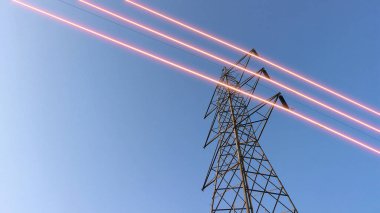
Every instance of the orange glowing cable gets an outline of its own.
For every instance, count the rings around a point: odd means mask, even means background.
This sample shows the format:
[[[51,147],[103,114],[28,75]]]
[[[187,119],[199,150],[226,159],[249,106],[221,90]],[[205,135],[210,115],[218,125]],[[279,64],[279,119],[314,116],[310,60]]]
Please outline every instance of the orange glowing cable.
[[[379,133],[380,133],[380,129],[373,126],[353,116],[346,113],[312,97],[294,89],[284,84],[261,75],[253,71],[236,64],[224,58],[215,55],[205,50],[198,47],[192,46],[191,44],[187,43],[169,35],[159,31],[151,27],[147,26],[121,15],[117,13],[93,3],[91,3],[85,0],[78,0],[81,2],[95,9],[111,16],[124,22],[149,32],[160,37],[180,45],[187,48],[195,51],[199,53],[215,60],[229,65],[239,69],[240,70],[264,79],[265,80],[277,86],[285,89],[309,101],[329,110],[342,116],[363,126]]]
[[[269,60],[263,57],[258,56],[236,45],[226,41],[218,37],[205,32],[197,28],[184,23],[174,18],[164,14],[163,13],[143,5],[130,0],[124,0],[128,3],[132,5],[150,13],[182,27],[213,41],[245,54],[247,54],[263,62],[272,66],[289,74],[318,88],[339,98],[356,106],[374,114],[380,116],[380,112],[372,108],[350,98],[338,92],[304,76],[283,66]]]
[[[204,80],[211,82],[229,89],[249,97],[268,104],[289,113],[318,127],[336,135],[362,148],[372,152],[375,154],[380,155],[380,149],[371,146],[363,142],[353,138],[341,132],[330,127],[311,118],[297,112],[291,110],[282,106],[271,102],[263,98],[256,96],[224,83],[218,81],[218,80],[193,70],[166,59],[144,50],[138,48],[117,39],[84,26],[74,22],[53,14],[49,12],[18,0],[14,0],[12,1],[34,11],[51,18],[55,20],[73,27],[87,33],[97,37],[113,43],[138,53],[142,55],[155,60],[162,63],[178,69],[192,75]]]

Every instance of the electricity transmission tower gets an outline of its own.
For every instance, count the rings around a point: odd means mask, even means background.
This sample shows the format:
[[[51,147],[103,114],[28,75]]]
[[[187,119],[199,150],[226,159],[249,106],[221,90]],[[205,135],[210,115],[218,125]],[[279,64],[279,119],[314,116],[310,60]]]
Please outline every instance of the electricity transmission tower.
[[[248,97],[221,86],[216,86],[215,90],[205,115],[206,118],[213,114],[212,123],[204,147],[216,142],[216,147],[206,177],[202,190],[212,185],[214,189],[212,196],[211,213],[218,212],[242,212],[246,213],[263,212],[277,213],[289,212],[296,213],[298,212],[259,143],[260,138],[264,129],[273,110],[274,106],[261,102],[261,103]],[[228,68],[224,67],[220,79],[221,82],[235,87],[253,94],[257,88],[261,78],[238,71],[234,68]],[[280,92],[266,99],[273,103],[279,101],[283,106],[289,108]],[[246,68],[250,61],[250,56],[246,55],[239,60],[236,64]],[[261,76],[269,77],[268,73],[263,68],[256,72]],[[256,54],[255,49],[250,52]]]

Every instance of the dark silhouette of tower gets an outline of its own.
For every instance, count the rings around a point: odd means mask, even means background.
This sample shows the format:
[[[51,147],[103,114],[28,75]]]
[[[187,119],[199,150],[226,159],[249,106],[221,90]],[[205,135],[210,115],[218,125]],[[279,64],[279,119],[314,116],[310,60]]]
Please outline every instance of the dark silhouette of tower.
[[[212,159],[202,190],[212,185],[214,189],[212,196],[211,212],[242,212],[246,213],[263,212],[291,212],[296,213],[298,212],[284,187],[265,154],[259,142],[261,136],[271,114],[273,110],[274,106],[266,103],[261,103],[222,86],[216,86],[215,90],[205,115],[205,118],[213,115],[212,123],[204,147],[214,143],[216,147]],[[260,78],[237,70],[233,67],[229,68],[224,67],[220,79],[221,82],[235,87],[253,94],[256,90],[259,84]],[[280,92],[266,99],[273,103],[280,102],[283,106],[289,108]],[[251,59],[248,54],[239,60],[236,64],[243,67],[247,67]],[[263,68],[256,72],[262,76],[269,77],[268,72]],[[257,54],[253,49],[251,53]]]

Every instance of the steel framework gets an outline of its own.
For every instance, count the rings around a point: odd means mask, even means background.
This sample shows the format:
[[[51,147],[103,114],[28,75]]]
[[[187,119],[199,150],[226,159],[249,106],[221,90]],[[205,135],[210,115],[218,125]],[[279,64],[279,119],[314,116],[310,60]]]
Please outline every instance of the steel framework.
[[[204,147],[206,147],[215,141],[216,147],[206,177],[202,190],[212,185],[215,187],[212,195],[211,213],[218,212],[244,212],[248,213],[261,212],[298,212],[283,185],[277,175],[259,143],[260,138],[264,129],[273,110],[273,105],[269,105],[264,103],[258,103],[245,96],[220,86],[216,86],[209,105],[205,114],[205,118],[213,115],[212,123]],[[235,70],[233,67],[229,68],[224,67],[220,79],[224,83],[238,88],[253,94],[259,84],[260,78]],[[268,98],[268,101],[275,103],[279,100],[283,106],[289,107],[280,92]],[[251,55],[247,54],[235,63],[246,68],[251,60]],[[269,78],[268,72],[263,68],[256,72]],[[251,50],[251,54],[257,55],[256,50]]]

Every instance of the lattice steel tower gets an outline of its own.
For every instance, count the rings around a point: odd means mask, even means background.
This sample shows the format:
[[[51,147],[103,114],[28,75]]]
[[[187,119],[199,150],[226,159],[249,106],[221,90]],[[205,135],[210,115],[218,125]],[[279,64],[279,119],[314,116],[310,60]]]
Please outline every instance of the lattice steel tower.
[[[260,138],[264,129],[273,110],[273,106],[265,103],[260,103],[248,97],[220,86],[217,86],[212,97],[204,118],[206,118],[213,114],[213,120],[204,147],[214,142],[216,146],[212,160],[202,190],[212,185],[214,189],[212,197],[211,209],[211,213],[218,212],[242,212],[246,213],[263,212],[291,212],[296,213],[298,212],[283,185],[278,177],[259,143]],[[235,70],[235,68],[228,68],[224,67],[222,73],[220,80],[222,82],[253,94],[257,88],[260,78]],[[283,106],[288,107],[288,106],[280,92],[266,99],[274,104],[279,100]],[[237,65],[247,67],[250,61],[250,56],[246,55],[237,62]],[[263,67],[257,73],[265,76],[270,77]],[[257,54],[253,49],[250,53]]]

